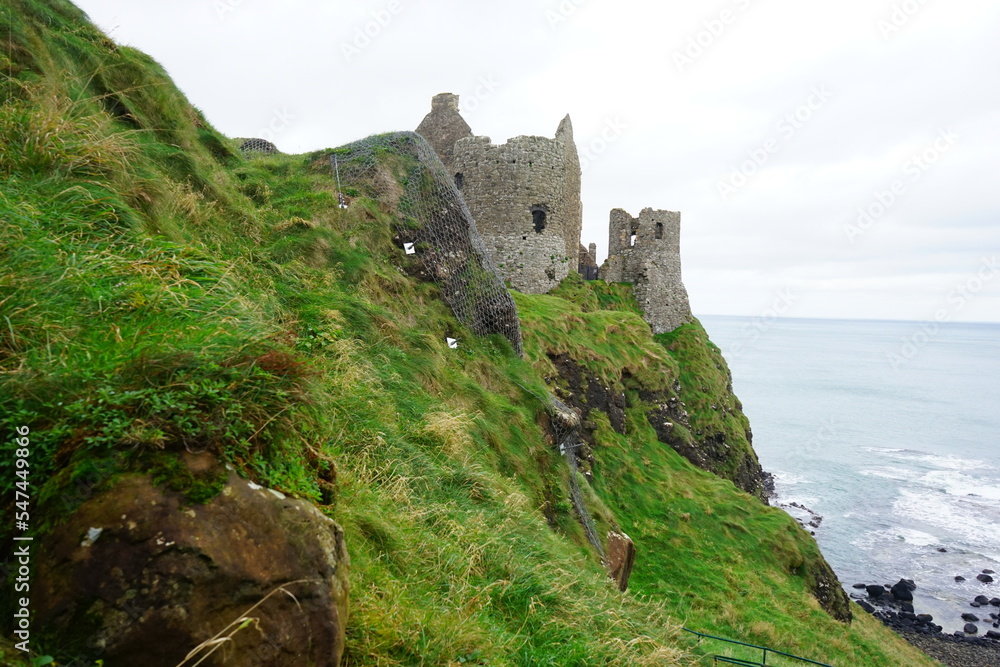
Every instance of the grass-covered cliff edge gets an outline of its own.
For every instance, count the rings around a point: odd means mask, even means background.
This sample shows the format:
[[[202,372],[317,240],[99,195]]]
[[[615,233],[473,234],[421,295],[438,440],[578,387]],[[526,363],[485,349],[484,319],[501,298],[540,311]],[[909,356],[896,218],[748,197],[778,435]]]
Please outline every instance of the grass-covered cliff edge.
[[[31,647],[63,664],[109,658],[102,643],[115,633],[161,628],[158,639],[133,648],[147,665],[187,651],[234,620],[221,614],[185,636],[172,636],[153,583],[123,578],[116,589],[71,574],[103,564],[87,562],[87,549],[107,545],[114,526],[95,536],[93,523],[115,519],[100,512],[134,498],[173,512],[150,518],[149,534],[120,541],[124,550],[155,544],[180,583],[222,581],[218,563],[179,573],[165,530],[224,538],[223,502],[256,511],[224,466],[254,483],[316,506],[339,524],[350,560],[344,665],[496,665],[693,664],[712,648],[683,636],[681,626],[767,645],[837,666],[934,664],[866,616],[840,621],[842,600],[815,543],[787,515],[760,502],[746,420],[732,394],[724,362],[697,322],[655,339],[636,311],[626,286],[568,280],[552,296],[517,296],[525,350],[522,360],[502,337],[476,338],[455,320],[434,283],[418,280],[394,239],[395,203],[356,194],[347,209],[338,208],[324,153],[245,160],[177,90],[159,66],[141,52],[113,44],[67,1],[13,0],[0,9],[2,92],[0,141],[0,422],[4,468],[2,505],[6,517],[14,510],[14,429],[30,427],[34,592],[45,590],[41,574],[55,572],[82,594],[34,621]],[[586,443],[580,481],[601,535],[616,527],[635,540],[637,557],[628,592],[620,594],[586,541],[569,499],[567,466],[552,442],[544,397],[550,391],[583,412]],[[297,623],[305,596],[276,610],[260,606],[258,630],[248,626],[223,651],[232,664],[251,664],[244,642],[262,642],[293,663],[298,647],[268,636],[278,615]],[[213,592],[238,608],[259,602],[236,583]],[[15,649],[4,620],[3,664],[27,664]],[[242,532],[242,544],[265,542],[262,525]],[[3,617],[10,620],[12,597],[5,589]],[[0,538],[8,549],[11,526],[5,521]],[[445,336],[460,337],[460,348],[449,349]]]

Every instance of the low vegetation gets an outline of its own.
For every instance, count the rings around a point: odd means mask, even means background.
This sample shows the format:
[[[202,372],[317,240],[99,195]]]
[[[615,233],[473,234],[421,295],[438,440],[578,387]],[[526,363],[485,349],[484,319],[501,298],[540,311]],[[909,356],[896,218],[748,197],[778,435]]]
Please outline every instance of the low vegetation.
[[[1,54],[0,163],[0,432],[31,426],[36,535],[44,532],[125,471],[143,470],[198,504],[219,491],[221,480],[193,478],[175,464],[178,451],[210,451],[255,482],[314,502],[344,527],[353,565],[345,665],[685,665],[718,649],[681,632],[683,626],[768,645],[838,666],[934,664],[866,617],[849,626],[831,619],[810,595],[809,565],[821,559],[815,543],[786,515],[690,463],[658,440],[646,417],[638,386],[666,391],[679,379],[696,428],[712,419],[705,402],[725,401],[726,375],[705,356],[706,337],[698,324],[664,339],[652,338],[625,286],[570,280],[551,296],[518,296],[527,356],[519,358],[503,338],[476,339],[452,317],[435,286],[406,275],[406,255],[391,242],[396,211],[360,192],[346,211],[338,208],[327,166],[313,155],[242,158],[234,142],[216,132],[149,57],[108,40],[66,0],[11,0],[0,13],[0,33],[9,36]],[[563,354],[627,395],[624,433],[593,411],[593,484],[585,483],[590,509],[603,528],[618,526],[634,538],[639,554],[628,593],[618,593],[588,545],[568,500],[567,468],[547,432],[544,396],[561,385],[549,355]],[[69,658],[61,638],[41,629],[34,648],[64,664]],[[12,499],[9,474],[0,483],[3,504]],[[448,348],[445,333],[462,332],[459,349]],[[5,642],[3,664],[18,664]],[[4,435],[3,458],[11,460],[11,440]]]

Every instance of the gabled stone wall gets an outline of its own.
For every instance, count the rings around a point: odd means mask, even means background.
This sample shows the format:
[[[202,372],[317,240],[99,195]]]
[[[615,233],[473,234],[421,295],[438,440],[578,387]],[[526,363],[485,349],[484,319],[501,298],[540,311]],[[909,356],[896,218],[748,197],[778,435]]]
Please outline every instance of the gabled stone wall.
[[[438,155],[447,170],[452,173],[454,146],[459,139],[474,136],[470,127],[460,114],[458,104],[460,96],[450,93],[441,93],[433,97],[431,110],[416,129],[417,133],[426,139]]]

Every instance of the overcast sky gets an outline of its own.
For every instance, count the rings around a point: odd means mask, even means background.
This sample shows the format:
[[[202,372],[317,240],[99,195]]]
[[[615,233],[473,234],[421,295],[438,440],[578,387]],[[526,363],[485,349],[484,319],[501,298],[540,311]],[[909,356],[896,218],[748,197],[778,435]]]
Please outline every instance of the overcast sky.
[[[609,210],[621,206],[634,215],[645,206],[681,211],[684,278],[695,314],[1000,322],[1000,3],[983,0],[839,0],[717,0],[713,2],[574,0],[483,2],[448,0],[80,0],[76,3],[113,38],[153,55],[215,126],[229,136],[269,136],[286,153],[336,146],[373,133],[416,128],[437,92],[456,92],[473,131],[500,143],[519,134],[553,135],[563,115],[570,113],[583,163],[584,239],[606,253]]]

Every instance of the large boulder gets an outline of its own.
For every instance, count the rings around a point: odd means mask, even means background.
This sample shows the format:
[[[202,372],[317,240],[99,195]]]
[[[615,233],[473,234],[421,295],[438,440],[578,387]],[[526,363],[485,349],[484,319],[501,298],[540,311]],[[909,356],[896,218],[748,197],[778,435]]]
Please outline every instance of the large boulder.
[[[912,589],[909,581],[901,579],[897,583],[892,586],[890,591],[892,595],[897,601],[910,602],[913,600],[913,596],[912,591],[915,586]]]
[[[607,566],[611,577],[616,583],[621,592],[627,591],[629,578],[634,564],[636,552],[634,544],[630,537],[623,533],[613,531],[608,533],[607,540]]]
[[[869,597],[876,599],[881,598],[886,591],[885,587],[881,585],[869,585],[865,587]]]
[[[275,667],[307,665],[336,667],[342,654],[347,611],[349,562],[341,528],[312,505],[257,486],[230,472],[220,494],[205,504],[188,504],[182,494],[156,486],[147,475],[132,474],[121,477],[112,487],[88,500],[64,523],[43,538],[38,560],[36,624],[79,658],[104,660],[105,665],[142,665],[146,667],[176,667],[193,648],[217,635],[233,637],[201,665],[239,664],[243,667]],[[186,455],[190,466],[218,466],[211,457]],[[230,624],[244,617],[256,619],[234,634]]]

